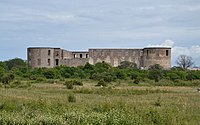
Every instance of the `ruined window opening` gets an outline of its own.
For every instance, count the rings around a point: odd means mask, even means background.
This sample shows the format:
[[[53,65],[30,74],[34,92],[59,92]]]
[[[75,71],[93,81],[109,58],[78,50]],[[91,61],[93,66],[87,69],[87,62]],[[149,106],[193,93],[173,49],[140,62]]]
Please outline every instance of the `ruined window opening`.
[[[74,58],[76,58],[76,54],[74,54]]]
[[[140,51],[140,56],[143,56],[143,51]]]
[[[28,55],[31,56],[31,50],[29,50]]]
[[[82,54],[80,54],[80,58],[82,58]]]
[[[50,66],[50,59],[48,59],[48,66]]]
[[[56,56],[59,56],[59,52],[56,52]]]
[[[88,54],[86,54],[86,58],[88,58]]]
[[[56,59],[55,62],[56,62],[56,66],[60,65],[59,64],[59,59]]]
[[[50,57],[51,52],[52,51],[48,50],[48,54]]]
[[[147,57],[149,54],[149,50],[147,50]]]
[[[166,50],[166,56],[169,56],[169,52],[170,51]]]
[[[38,65],[41,65],[41,59],[38,59]]]
[[[159,56],[160,55],[158,50],[157,52],[156,50],[156,55]]]

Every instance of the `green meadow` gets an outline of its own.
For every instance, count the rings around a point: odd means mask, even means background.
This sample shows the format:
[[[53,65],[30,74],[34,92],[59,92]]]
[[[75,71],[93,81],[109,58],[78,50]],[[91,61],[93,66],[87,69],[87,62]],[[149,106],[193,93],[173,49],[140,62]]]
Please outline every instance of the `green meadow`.
[[[26,81],[22,81],[23,86],[2,86],[0,89],[0,124],[3,125],[55,125],[55,124],[62,125],[135,125],[200,125],[200,93],[196,91],[197,87],[162,86],[142,85],[131,85],[125,82],[112,83],[105,87],[100,87],[96,86],[96,82],[89,80],[82,80],[83,85],[73,85],[73,89],[68,89],[64,83],[64,81],[56,81],[52,83],[30,83]]]

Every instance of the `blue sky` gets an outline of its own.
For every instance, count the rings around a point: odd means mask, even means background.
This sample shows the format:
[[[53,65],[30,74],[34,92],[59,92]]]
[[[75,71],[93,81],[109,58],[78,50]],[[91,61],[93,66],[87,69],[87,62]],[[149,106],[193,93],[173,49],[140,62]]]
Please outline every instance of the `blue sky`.
[[[32,46],[60,47],[69,50],[86,50],[89,48],[142,48],[148,46],[159,46],[168,45],[172,46],[173,57],[172,59],[173,65],[179,54],[185,54],[193,57],[197,66],[200,66],[200,0],[139,0],[72,0],[0,0],[0,60],[5,60],[17,57],[26,59],[26,48]]]

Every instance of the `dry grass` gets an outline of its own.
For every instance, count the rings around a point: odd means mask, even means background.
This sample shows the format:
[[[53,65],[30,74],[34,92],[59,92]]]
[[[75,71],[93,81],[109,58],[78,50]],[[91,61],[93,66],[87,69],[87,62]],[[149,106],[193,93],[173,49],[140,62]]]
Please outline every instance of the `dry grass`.
[[[126,124],[181,124],[195,125],[199,124],[200,110],[200,93],[197,92],[195,87],[172,87],[150,86],[130,86],[126,85],[120,86],[110,86],[106,88],[95,87],[96,84],[84,83],[84,86],[77,86],[72,90],[68,90],[63,84],[48,84],[43,83],[39,84],[34,84],[29,88],[0,88],[0,124],[7,123],[13,123],[14,120],[18,119],[16,123],[25,124],[24,118],[31,124],[41,124],[41,120],[50,124],[49,118],[53,124],[92,124],[96,123],[103,124],[107,124],[111,123],[116,124],[121,124],[122,120]],[[74,93],[76,98],[76,102],[70,104],[67,99],[71,93]],[[27,115],[27,113],[33,113],[30,119]],[[74,123],[73,120],[78,120],[78,122]],[[66,117],[70,117],[72,119],[66,119]]]

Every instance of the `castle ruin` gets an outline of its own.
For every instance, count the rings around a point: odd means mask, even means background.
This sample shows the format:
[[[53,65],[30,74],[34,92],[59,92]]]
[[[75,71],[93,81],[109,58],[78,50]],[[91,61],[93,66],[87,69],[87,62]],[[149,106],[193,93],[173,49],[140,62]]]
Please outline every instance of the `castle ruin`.
[[[41,47],[31,47],[27,49],[28,64],[32,67],[44,67],[51,68],[57,66],[63,65],[68,66],[82,66],[86,64],[87,63],[89,63],[93,65],[99,62],[104,62],[108,63],[112,66],[116,67],[120,65],[121,62],[126,61],[132,62],[136,64],[137,64],[138,68],[141,68],[146,69],[150,66],[155,64],[159,64],[166,69],[172,68],[171,67],[171,48],[165,47],[151,47],[140,49],[90,49],[87,51],[70,51],[59,48]]]

